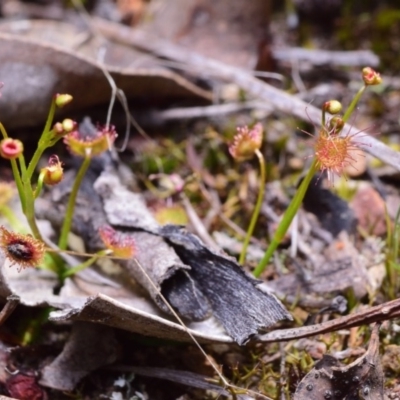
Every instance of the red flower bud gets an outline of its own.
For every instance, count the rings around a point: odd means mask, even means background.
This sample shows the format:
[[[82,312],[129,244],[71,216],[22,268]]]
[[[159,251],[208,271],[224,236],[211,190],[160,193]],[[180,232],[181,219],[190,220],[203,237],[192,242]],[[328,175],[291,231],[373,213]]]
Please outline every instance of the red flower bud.
[[[8,138],[4,138],[0,143],[0,156],[6,159],[15,159],[22,155],[24,149],[23,144],[20,140],[16,139]]]

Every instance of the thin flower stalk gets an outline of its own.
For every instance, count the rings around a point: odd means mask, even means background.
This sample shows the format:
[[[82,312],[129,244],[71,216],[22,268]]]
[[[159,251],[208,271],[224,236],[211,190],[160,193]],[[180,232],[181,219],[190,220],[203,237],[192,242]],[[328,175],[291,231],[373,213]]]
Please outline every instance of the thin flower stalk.
[[[237,128],[237,132],[233,139],[233,141],[229,147],[229,151],[231,155],[237,162],[241,162],[252,159],[256,155],[259,161],[260,167],[260,186],[257,200],[246,236],[243,245],[239,260],[241,264],[245,261],[248,246],[256,225],[260,211],[264,195],[266,175],[265,172],[265,163],[264,158],[260,150],[263,138],[263,127],[260,123],[256,123],[250,130],[247,126],[239,127]]]
[[[64,280],[69,277],[74,275],[79,272],[89,267],[95,263],[102,257],[107,255],[110,253],[109,250],[101,250],[96,254],[92,256],[92,257],[78,265],[72,268],[66,269],[63,274],[61,278]]]
[[[51,129],[55,113],[57,107],[55,98],[53,98],[46,121],[43,131],[38,143],[38,146],[30,162],[29,163],[24,183],[29,181],[30,182],[40,159],[42,157],[43,153],[46,149],[54,144],[53,140],[52,129]]]
[[[72,223],[76,198],[83,179],[87,171],[91,161],[91,158],[99,155],[104,152],[109,150],[113,144],[117,136],[114,126],[107,127],[99,127],[93,132],[88,133],[84,131],[75,130],[69,133],[64,137],[64,141],[71,153],[77,156],[83,156],[83,162],[78,172],[73,185],[72,191],[69,198],[65,217],[61,231],[58,245],[61,250],[65,250],[67,248],[68,236]]]
[[[318,170],[317,162],[315,158],[307,174],[300,185],[290,204],[285,212],[281,221],[263,257],[253,272],[254,276],[259,277],[268,264],[273,254],[282,241],[301,205],[309,185],[314,175]]]
[[[352,100],[350,104],[342,118],[345,123],[347,122],[352,114],[358,103],[362,95],[366,89],[367,87],[368,86],[364,84],[359,90],[355,96]]]
[[[258,159],[260,167],[260,182],[259,191],[256,204],[252,215],[249,227],[246,234],[241,253],[239,259],[239,263],[242,264],[245,262],[247,250],[253,233],[259,216],[262,204],[264,198],[266,179],[265,165],[265,161],[263,156],[259,149],[255,149],[255,154]]]
[[[70,230],[72,222],[74,209],[75,204],[79,188],[91,162],[91,157],[87,155],[84,159],[75,179],[71,193],[68,202],[64,222],[61,231],[58,245],[60,249],[64,250],[67,248],[68,238],[68,234]]]

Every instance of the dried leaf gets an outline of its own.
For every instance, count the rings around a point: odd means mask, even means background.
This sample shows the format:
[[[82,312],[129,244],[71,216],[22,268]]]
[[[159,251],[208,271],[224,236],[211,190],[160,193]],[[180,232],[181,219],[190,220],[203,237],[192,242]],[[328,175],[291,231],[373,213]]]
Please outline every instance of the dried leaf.
[[[26,21],[25,26],[20,20],[18,25],[11,23],[0,25],[0,74],[4,87],[2,91],[2,122],[8,129],[42,124],[48,113],[49,101],[55,93],[70,93],[75,99],[68,108],[68,112],[109,102],[111,90],[96,57],[101,47],[105,50],[104,68],[108,70],[119,88],[123,90],[129,99],[143,99],[151,95],[161,101],[196,97],[211,100],[210,94],[178,75],[159,66],[158,62],[149,63],[147,58],[146,66],[137,66],[138,52],[121,45],[101,43],[93,39],[81,47],[77,47],[76,39],[77,35],[83,35],[75,27],[55,21]],[[82,85],[91,89],[82,91]],[[17,30],[16,26],[25,28]]]
[[[361,357],[349,365],[343,365],[338,360],[331,356],[325,355],[303,379],[297,388],[293,400],[357,400],[361,399],[370,400],[383,400],[383,380],[384,378],[379,356],[379,324],[375,324],[372,331],[369,346],[367,352]]]

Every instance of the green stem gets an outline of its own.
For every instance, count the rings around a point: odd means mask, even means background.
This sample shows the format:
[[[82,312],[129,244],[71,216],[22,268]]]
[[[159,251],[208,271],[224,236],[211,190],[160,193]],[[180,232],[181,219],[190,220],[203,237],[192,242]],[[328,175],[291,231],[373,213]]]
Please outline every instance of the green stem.
[[[363,85],[359,90],[352,100],[351,104],[350,104],[342,118],[342,120],[346,123],[353,112],[363,93],[367,87],[366,85]]]
[[[74,267],[69,269],[64,272],[62,278],[64,279],[75,274],[80,271],[90,266],[94,263],[101,257],[108,254],[109,250],[101,250],[95,255],[86,261]]]
[[[16,184],[21,203],[21,206],[24,213],[26,212],[26,201],[25,197],[24,186],[21,179],[20,171],[19,171],[17,163],[15,159],[11,159],[13,160],[10,160],[13,174]]]
[[[323,108],[322,113],[321,126],[324,127],[325,127],[326,119],[326,112]]]
[[[256,268],[253,273],[257,277],[259,277],[266,267],[271,257],[281,242],[289,228],[291,223],[299,208],[302,202],[308,187],[314,174],[318,171],[317,163],[317,159],[314,159],[307,174],[300,185],[297,191],[290,204],[285,212],[281,221],[265,253],[262,259]]]
[[[79,170],[73,185],[72,191],[68,201],[68,203],[65,217],[61,232],[58,246],[61,250],[65,250],[67,246],[68,238],[68,234],[70,230],[72,222],[73,217],[73,213],[76,199],[81,183],[86,172],[90,164],[91,159],[90,156],[86,156]]]
[[[264,158],[261,152],[257,149],[255,153],[259,161],[260,169],[260,184],[258,196],[257,200],[247,232],[239,259],[239,263],[242,264],[245,262],[247,250],[249,244],[257,222],[259,215],[262,203],[264,197],[266,176],[265,167],[265,163]]]
[[[40,172],[38,180],[37,185],[34,192],[34,199],[37,199],[39,196],[43,187],[43,182],[45,174],[45,172]]]
[[[0,131],[3,136],[4,139],[8,138],[8,135],[4,127],[4,126],[0,121]]]
[[[50,145],[51,140],[52,138],[48,136],[52,129],[51,128],[56,108],[55,100],[53,100],[51,104],[46,123],[39,141],[38,146],[30,162],[29,163],[26,175],[24,182],[29,180],[30,181],[32,177],[38,163],[43,153]]]
[[[73,275],[82,270],[90,266],[96,262],[99,258],[101,256],[95,255],[97,256],[94,256],[88,260],[72,268],[68,269],[63,273],[62,280],[63,280],[68,277]]]
[[[25,191],[25,195],[27,196],[26,201],[26,205],[27,203],[26,209],[24,213],[30,228],[34,237],[39,240],[44,241],[38,228],[36,221],[34,207],[34,200],[33,193],[31,188],[27,188],[29,189]]]

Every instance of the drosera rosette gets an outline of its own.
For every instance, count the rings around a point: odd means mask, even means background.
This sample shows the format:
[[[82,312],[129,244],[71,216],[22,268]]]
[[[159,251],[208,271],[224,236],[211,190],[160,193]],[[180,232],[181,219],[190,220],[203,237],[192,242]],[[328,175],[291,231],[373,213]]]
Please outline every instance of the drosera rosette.
[[[326,171],[330,182],[332,183],[334,175],[338,175],[343,174],[345,167],[355,162],[353,151],[362,151],[363,143],[354,138],[363,131],[352,134],[350,128],[348,132],[344,133],[343,130],[350,117],[353,113],[362,95],[368,86],[377,85],[383,82],[378,72],[369,67],[362,69],[362,78],[364,83],[357,92],[343,116],[338,115],[341,111],[341,104],[336,100],[330,100],[323,105],[322,110],[321,128],[319,130],[314,142],[314,151],[313,160],[309,169],[298,188],[291,202],[285,212],[278,227],[275,232],[265,253],[254,271],[256,277],[260,276],[268,264],[269,261],[274,252],[278,247],[285,235],[302,202],[308,187],[314,175],[319,171]],[[326,118],[326,113],[334,114],[327,122]]]
[[[266,178],[265,163],[264,156],[260,150],[262,145],[264,129],[261,123],[257,123],[251,128],[245,126],[237,128],[237,132],[233,139],[233,141],[229,147],[229,152],[234,159],[238,162],[243,162],[252,159],[255,155],[259,161],[260,173],[259,190],[256,203],[252,215],[249,226],[247,230],[242,249],[239,259],[239,263],[243,264],[245,262],[247,250],[249,244],[257,222],[261,207],[264,195]]]
[[[261,123],[257,123],[250,130],[248,126],[238,127],[232,143],[229,146],[229,152],[236,161],[241,162],[252,159],[260,149],[262,144],[263,136],[263,128]]]
[[[89,167],[92,157],[98,156],[103,153],[111,149],[117,136],[115,127],[111,125],[107,126],[101,126],[93,127],[90,121],[85,119],[83,124],[64,136],[64,142],[71,153],[76,156],[83,157],[83,161],[79,169],[74,182],[68,202],[64,222],[61,231],[58,245],[61,250],[66,250],[68,241],[68,234],[71,227],[75,203],[80,186],[85,175]]]
[[[135,242],[133,238],[123,233],[115,231],[112,227],[106,225],[99,228],[99,234],[107,250],[111,252],[113,256],[117,258],[128,259],[133,258],[136,254],[137,251]]]
[[[87,260],[79,265],[65,271],[63,277],[64,279],[75,274],[92,265],[102,258],[107,257],[114,259],[124,259],[124,260],[133,258],[136,254],[136,246],[133,238],[121,232],[116,231],[110,226],[106,225],[99,228],[99,235],[106,249],[101,250],[94,254]]]
[[[346,133],[342,132],[345,123],[341,115],[333,115],[319,130],[316,136],[304,131],[302,131],[313,138],[313,154],[308,157],[315,157],[316,165],[316,169],[326,173],[330,185],[333,186],[336,176],[346,176],[346,169],[351,166],[356,169],[357,157],[364,156],[363,148],[368,145],[364,143],[360,138],[365,130],[358,131],[353,134],[351,126]]]
[[[83,133],[77,129],[70,132],[64,137],[64,142],[71,153],[77,156],[86,157],[92,157],[97,156],[106,151],[111,149],[114,142],[117,136],[117,134],[114,126],[110,125],[109,127],[101,127],[99,124],[95,133],[89,134]]]
[[[18,265],[18,272],[25,268],[39,266],[44,260],[46,249],[45,244],[41,241],[28,234],[23,234],[14,232],[7,230],[4,226],[0,226],[0,247],[3,251],[5,255],[11,262],[11,266]]]

